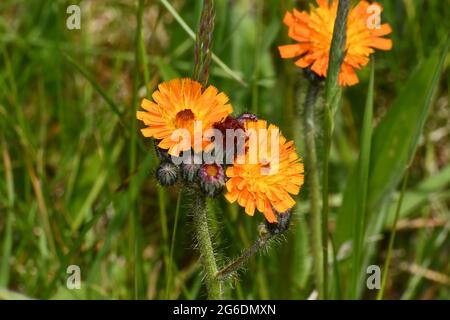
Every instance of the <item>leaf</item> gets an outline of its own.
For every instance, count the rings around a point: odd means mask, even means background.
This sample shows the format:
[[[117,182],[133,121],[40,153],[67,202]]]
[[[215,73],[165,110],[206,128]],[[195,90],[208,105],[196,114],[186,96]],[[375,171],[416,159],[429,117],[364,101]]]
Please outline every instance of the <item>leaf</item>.
[[[371,151],[374,96],[374,79],[375,61],[372,60],[370,71],[370,78],[365,109],[363,121],[363,126],[360,139],[361,147],[358,164],[359,164],[357,178],[357,189],[360,191],[356,194],[357,212],[361,213],[355,216],[354,231],[355,236],[354,238],[353,265],[357,268],[361,265],[361,258],[365,248],[364,241],[367,208],[366,201],[368,192],[369,174]],[[358,290],[360,283],[361,268],[352,271],[352,277],[351,298],[356,300]]]
[[[446,187],[450,185],[450,164],[441,170],[441,171],[418,184],[414,189],[410,190],[405,193],[402,208],[400,212],[400,218],[405,218],[416,212],[418,208],[419,208],[427,203],[431,195],[444,191]],[[384,226],[387,227],[391,226],[394,219],[396,204],[394,201],[389,207],[386,219]]]
[[[374,132],[372,144],[371,163],[368,192],[367,207],[368,220],[379,210],[384,200],[392,194],[402,177],[415,152],[419,138],[429,111],[433,95],[438,85],[449,43],[449,38],[440,50],[434,52],[428,59],[421,63],[409,78],[398,97]],[[357,211],[356,204],[353,197],[359,192],[356,181],[357,173],[355,169],[348,180],[342,205],[337,219],[336,236],[337,248],[353,237],[353,225]],[[370,228],[376,224],[370,221],[367,236],[379,233],[379,228]],[[356,168],[360,167],[358,162]]]

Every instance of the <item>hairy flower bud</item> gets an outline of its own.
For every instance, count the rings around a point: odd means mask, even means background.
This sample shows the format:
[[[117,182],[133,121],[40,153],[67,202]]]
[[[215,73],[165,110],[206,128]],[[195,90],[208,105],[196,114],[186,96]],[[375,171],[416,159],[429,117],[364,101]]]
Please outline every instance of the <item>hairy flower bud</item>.
[[[291,209],[283,213],[276,212],[274,209],[274,211],[277,218],[277,222],[273,223],[268,223],[270,222],[266,221],[266,225],[268,229],[269,232],[274,235],[277,234],[281,234],[287,231],[289,227],[291,219],[292,214],[292,210]]]
[[[225,184],[225,177],[224,170],[222,166],[217,164],[205,164],[200,167],[199,173],[200,185],[203,192],[207,195],[212,197],[218,195],[222,191]]]
[[[186,163],[182,163],[180,166],[181,175],[184,181],[189,183],[193,183],[196,179],[198,175],[198,172],[200,168],[199,164],[190,163],[192,164]]]
[[[156,174],[156,176],[159,182],[162,186],[170,186],[175,184],[178,178],[178,170],[177,166],[170,162],[161,162],[161,163],[158,168]]]
[[[254,114],[249,112],[245,112],[241,114],[237,119],[241,124],[243,127],[245,123],[247,121],[258,121],[258,117]]]
[[[158,158],[162,161],[170,161],[170,157],[168,153],[168,150],[165,150],[158,147],[158,143],[159,144],[161,140],[158,140],[154,139],[153,141],[156,154]]]

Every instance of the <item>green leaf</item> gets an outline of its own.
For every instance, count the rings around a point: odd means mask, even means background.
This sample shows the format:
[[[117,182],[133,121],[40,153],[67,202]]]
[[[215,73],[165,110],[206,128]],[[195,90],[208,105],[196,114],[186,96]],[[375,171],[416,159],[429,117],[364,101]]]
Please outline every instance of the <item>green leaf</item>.
[[[412,74],[404,89],[377,129],[373,141],[372,164],[370,182],[369,209],[375,209],[383,199],[393,191],[402,178],[405,169],[411,161],[414,154],[426,119],[428,115],[434,93],[437,87],[449,44],[449,39],[443,49],[434,54]]]
[[[352,276],[351,298],[356,300],[358,291],[361,281],[360,282],[362,256],[365,247],[364,240],[366,220],[368,187],[372,137],[374,96],[374,77],[375,63],[372,59],[370,70],[370,78],[364,115],[363,126],[360,139],[361,147],[358,164],[359,164],[357,178],[357,190],[360,191],[356,194],[357,212],[361,213],[355,216],[354,231],[355,236],[354,239],[353,264],[355,268],[352,273],[353,277]]]
[[[400,212],[400,218],[405,218],[418,211],[418,209],[426,204],[432,195],[445,191],[445,188],[450,185],[450,165],[448,165],[436,174],[428,178],[420,183],[414,188],[405,193],[402,208]],[[394,201],[388,209],[386,220],[384,226],[387,227],[391,226],[394,219],[396,204]]]
[[[419,138],[429,111],[433,96],[438,84],[449,45],[449,38],[440,50],[436,50],[429,58],[421,63],[409,78],[400,94],[375,131],[372,142],[371,163],[367,203],[368,224],[367,237],[379,233],[381,226],[377,226],[377,212],[383,203],[394,191],[401,179],[415,152]],[[357,170],[353,171],[348,180],[342,205],[337,220],[336,235],[337,249],[346,241],[353,239],[353,233],[356,214],[358,214],[354,195],[359,193],[357,182]],[[358,162],[356,168],[360,167]],[[372,215],[374,219],[370,221]]]

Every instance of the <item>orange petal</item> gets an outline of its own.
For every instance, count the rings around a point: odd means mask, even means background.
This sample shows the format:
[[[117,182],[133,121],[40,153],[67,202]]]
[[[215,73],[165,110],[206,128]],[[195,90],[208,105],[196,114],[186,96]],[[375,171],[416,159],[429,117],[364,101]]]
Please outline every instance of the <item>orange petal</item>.
[[[282,58],[292,58],[298,56],[299,56],[305,52],[304,48],[300,45],[302,44],[292,44],[290,45],[286,45],[280,46],[278,47],[280,54]]]
[[[253,216],[255,211],[255,201],[251,199],[249,199],[245,208],[245,211],[248,215]]]
[[[283,23],[288,26],[290,26],[295,23],[293,16],[290,12],[286,12],[285,17],[284,15]]]
[[[295,65],[299,66],[301,68],[306,68],[310,66],[312,62],[312,61],[306,59],[306,58],[302,58],[298,60],[295,63]]]
[[[392,41],[391,39],[377,38],[373,38],[373,40],[371,44],[371,47],[376,48],[382,50],[391,50],[392,48]]]
[[[386,23],[384,24],[382,24],[379,29],[376,29],[372,30],[372,35],[377,36],[384,36],[390,34],[392,31],[392,29],[390,25]]]
[[[225,194],[225,198],[231,203],[233,203],[237,200],[239,193],[237,192],[229,192]]]

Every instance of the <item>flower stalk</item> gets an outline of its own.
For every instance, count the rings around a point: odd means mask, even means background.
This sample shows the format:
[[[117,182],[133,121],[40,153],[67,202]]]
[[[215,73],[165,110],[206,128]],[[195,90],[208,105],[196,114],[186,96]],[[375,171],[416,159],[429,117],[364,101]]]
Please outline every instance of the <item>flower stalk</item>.
[[[260,234],[260,235],[256,241],[250,247],[243,251],[241,255],[227,265],[216,274],[217,279],[222,280],[222,281],[226,279],[234,273],[243,267],[248,260],[259,251],[266,246],[268,242],[274,235],[269,233]]]
[[[200,258],[204,273],[204,279],[208,293],[208,298],[212,300],[217,300],[222,299],[222,284],[220,280],[215,277],[218,271],[212,239],[208,222],[208,218],[205,195],[191,188],[189,191],[190,198],[192,199],[193,222],[195,230],[197,243],[200,254]]]
[[[345,54],[347,19],[349,12],[350,0],[339,0],[336,18],[334,26],[333,35],[330,51],[330,56],[327,74],[325,97],[324,122],[323,128],[324,132],[323,166],[322,179],[322,231],[323,253],[323,289],[324,299],[328,298],[328,227],[329,205],[328,201],[329,191],[328,181],[329,167],[329,159],[332,135],[334,124],[334,116],[341,97],[341,89],[338,82],[341,68]]]
[[[276,212],[277,222],[271,223],[266,220],[265,223],[261,223],[258,228],[258,237],[252,246],[243,251],[241,255],[231,262],[216,274],[216,277],[221,280],[225,280],[238,270],[243,267],[248,260],[259,251],[268,247],[270,243],[278,237],[278,238],[288,231],[290,224],[293,211],[289,210],[283,213]]]
[[[318,163],[317,156],[315,138],[316,131],[315,124],[315,107],[320,87],[317,81],[311,80],[309,86],[305,102],[304,111],[304,118],[305,146],[306,150],[305,157],[305,166],[307,174],[306,175],[309,186],[310,208],[312,219],[312,232],[313,248],[314,266],[316,285],[320,298],[323,298],[323,266],[322,243],[322,224],[320,208],[320,189]]]

